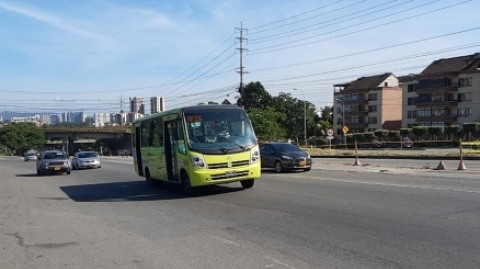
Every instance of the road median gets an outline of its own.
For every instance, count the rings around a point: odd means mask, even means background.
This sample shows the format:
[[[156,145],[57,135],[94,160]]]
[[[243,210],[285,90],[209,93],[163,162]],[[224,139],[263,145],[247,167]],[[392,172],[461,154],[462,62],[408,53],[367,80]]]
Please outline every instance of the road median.
[[[460,151],[427,151],[405,150],[358,150],[358,157],[361,158],[388,159],[410,159],[433,160],[458,160],[460,157]],[[331,150],[304,148],[305,151],[313,158],[355,158],[355,150]],[[467,150],[463,149],[463,156],[464,160],[480,160],[480,150]]]

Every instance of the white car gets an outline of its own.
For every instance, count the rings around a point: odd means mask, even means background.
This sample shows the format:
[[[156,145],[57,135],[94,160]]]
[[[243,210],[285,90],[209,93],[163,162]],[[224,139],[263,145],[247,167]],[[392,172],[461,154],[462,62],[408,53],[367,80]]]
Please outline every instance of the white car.
[[[101,164],[100,159],[95,153],[96,152],[88,151],[81,151],[83,152],[78,152],[73,156],[72,163],[72,169],[77,169],[96,168],[101,168]]]
[[[25,153],[24,157],[24,161],[28,161],[33,160],[33,161],[37,160],[37,153],[35,152],[29,152]]]

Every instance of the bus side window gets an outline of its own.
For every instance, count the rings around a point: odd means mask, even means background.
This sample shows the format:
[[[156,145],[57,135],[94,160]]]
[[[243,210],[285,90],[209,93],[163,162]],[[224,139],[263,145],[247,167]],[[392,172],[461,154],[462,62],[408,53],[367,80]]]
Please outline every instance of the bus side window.
[[[154,121],[150,121],[149,125],[150,127],[149,131],[148,144],[149,147],[156,146],[155,139],[155,126]]]
[[[142,122],[141,127],[142,125],[142,147],[149,147],[149,143],[150,131],[149,132],[150,127],[148,122]]]
[[[158,147],[164,147],[163,141],[164,137],[164,128],[162,118],[157,118],[159,119],[155,120],[156,129],[155,131],[157,135],[158,135],[156,139],[157,139]]]
[[[179,120],[176,125],[177,127],[177,132],[176,130],[178,145],[178,152],[181,154],[185,155],[186,153],[185,143],[184,136],[183,124],[181,120]]]
[[[135,148],[136,146],[136,142],[135,144],[136,138],[136,127],[132,132],[132,147]]]

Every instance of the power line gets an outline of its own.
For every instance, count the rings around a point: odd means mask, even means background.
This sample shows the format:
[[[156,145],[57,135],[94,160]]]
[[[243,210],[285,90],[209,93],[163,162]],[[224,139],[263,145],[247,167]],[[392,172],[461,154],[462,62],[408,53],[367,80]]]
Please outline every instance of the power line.
[[[377,25],[359,30],[327,38],[320,40],[299,44],[270,50],[265,50],[267,49],[299,42],[297,41],[284,43],[261,48],[253,51],[259,50],[259,52],[253,53],[251,55],[263,54],[297,47],[302,46],[309,45],[337,38],[366,31],[374,29],[391,24],[403,21],[422,16],[435,12],[443,10],[469,2],[474,0],[468,0],[441,8],[425,12],[418,14],[405,18],[389,22]],[[347,29],[348,28],[343,28],[335,31],[331,31],[330,34],[341,30]],[[350,28],[356,26],[350,26]],[[326,34],[324,33],[319,35]]]
[[[480,27],[476,27],[465,30],[458,31],[440,35],[424,38],[412,41],[391,45],[380,47],[373,49],[358,52],[336,56],[306,62],[274,67],[264,68],[252,70],[252,72],[256,72],[261,71],[278,69],[287,68],[304,65],[333,60],[344,58],[352,56],[356,56],[373,52],[404,46],[433,40],[445,37],[461,34],[469,32],[476,31],[480,30]]]
[[[231,39],[234,35],[234,33],[227,38],[219,45],[209,53],[198,61],[192,66],[184,71],[174,78],[168,81],[167,84],[172,82],[180,77],[192,69],[205,59],[208,57]],[[144,94],[146,94],[146,95],[151,93],[157,89],[159,88],[157,86],[157,88]],[[191,76],[187,76],[184,80],[189,77]],[[177,83],[183,82],[182,81],[182,80],[178,82]],[[203,66],[201,69],[206,66]],[[192,73],[195,74],[196,72]],[[172,84],[175,85],[177,84]]]
[[[352,66],[344,67],[336,69],[332,69],[308,74],[288,77],[280,78],[282,80],[289,80],[309,77],[322,75],[340,72],[357,69],[364,69],[367,67],[382,65],[387,66],[398,65],[398,62],[434,55],[441,54],[454,51],[467,49],[476,47],[480,47],[480,42],[473,43],[459,46],[458,46],[431,51],[426,52],[422,53],[393,58],[387,59],[380,61]],[[265,79],[264,81],[274,81],[279,79]],[[395,64],[390,64],[393,62]]]
[[[397,7],[411,2],[415,0],[408,0],[399,4],[391,6],[364,14],[354,17],[348,19],[344,19],[352,15],[357,14],[362,12],[376,9],[384,5],[395,2],[399,0],[394,0],[389,2],[385,3],[366,9],[348,14],[329,20],[317,23],[297,29],[275,34],[254,39],[257,42],[251,42],[254,44],[265,42],[296,35],[305,33],[313,31],[331,26],[367,16],[376,13]],[[323,26],[318,27],[318,25],[323,25]],[[331,24],[324,25],[324,24],[329,23]],[[336,23],[330,23],[334,21]]]
[[[320,7],[297,14],[284,19],[261,25],[257,26],[251,28],[252,30],[260,28],[281,22],[292,19],[293,18],[306,14],[319,10],[323,9],[338,3],[343,1],[345,0],[338,0],[334,2]],[[363,0],[361,1],[365,1],[367,0]]]
[[[270,9],[263,11],[262,11],[243,20],[243,21],[247,21],[251,19],[251,18],[258,17],[258,16],[272,11],[279,8],[279,7],[283,6],[288,3],[295,1],[293,0],[288,0]]]

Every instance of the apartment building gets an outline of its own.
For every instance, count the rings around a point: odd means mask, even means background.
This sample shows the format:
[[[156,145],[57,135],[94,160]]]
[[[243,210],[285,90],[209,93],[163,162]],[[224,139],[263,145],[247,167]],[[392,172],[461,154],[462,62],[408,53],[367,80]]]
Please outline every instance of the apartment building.
[[[466,122],[480,121],[480,53],[470,55],[436,60],[435,60],[419,74],[414,74],[398,78],[402,88],[403,109],[402,128],[410,128],[414,126],[436,126],[461,125]]]
[[[130,111],[128,112],[139,113],[145,116],[145,99],[142,97],[132,97],[130,98],[129,99],[130,107]]]
[[[160,112],[163,112],[165,109],[165,102],[164,98],[160,97],[151,97],[150,100],[150,113],[153,114]]]
[[[359,78],[351,82],[338,84],[334,85],[334,96],[333,127],[337,137],[343,134],[343,124],[349,128],[348,133],[357,133],[372,132],[378,129],[398,130],[401,126],[402,108],[402,89],[399,85],[398,78],[392,73],[386,73],[384,74]],[[344,117],[345,123],[341,123]]]

